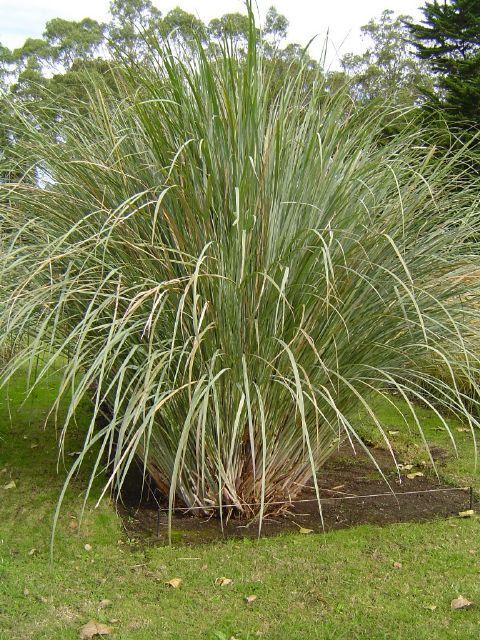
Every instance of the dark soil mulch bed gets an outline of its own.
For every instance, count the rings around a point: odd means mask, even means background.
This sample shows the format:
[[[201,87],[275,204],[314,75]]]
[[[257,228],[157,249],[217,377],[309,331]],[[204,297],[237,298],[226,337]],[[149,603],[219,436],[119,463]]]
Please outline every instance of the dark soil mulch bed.
[[[440,484],[437,478],[421,467],[401,471],[401,482],[394,468],[390,453],[382,449],[372,449],[372,453],[395,493],[391,493],[384,480],[364,452],[353,455],[350,448],[342,447],[324,466],[319,482],[325,531],[367,523],[379,525],[400,522],[416,522],[430,520],[437,517],[447,517],[469,508],[469,492]],[[124,489],[122,500],[118,507],[129,536],[162,543],[167,542],[167,513],[161,510],[159,519],[156,503],[149,492],[144,490],[144,497],[140,499],[141,476],[139,472],[131,475]],[[236,518],[231,518],[222,533],[218,518],[198,517],[178,511],[173,518],[173,542],[192,543],[208,542],[231,537],[258,537],[258,523],[249,523]],[[322,527],[313,487],[305,487],[298,501],[289,506],[288,513],[280,517],[266,518],[262,526],[262,536],[298,531],[301,526],[321,533]],[[441,449],[432,450],[434,458],[441,459],[445,455]],[[420,470],[425,475],[409,479],[405,476]]]

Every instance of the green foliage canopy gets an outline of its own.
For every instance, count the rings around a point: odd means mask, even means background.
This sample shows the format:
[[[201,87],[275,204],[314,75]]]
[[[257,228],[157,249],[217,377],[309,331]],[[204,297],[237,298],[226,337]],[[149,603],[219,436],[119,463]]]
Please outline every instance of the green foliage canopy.
[[[424,15],[423,22],[416,24],[408,22],[412,41],[417,50],[419,58],[428,62],[437,76],[439,93],[429,95],[434,106],[441,106],[448,119],[453,123],[478,127],[480,122],[480,0],[452,0],[441,2],[435,1],[426,3],[422,10]]]
[[[367,40],[369,44],[365,52],[361,54],[348,54],[342,58],[342,66],[345,72],[353,78],[352,90],[355,98],[359,100],[366,101],[378,98],[383,100],[389,99],[398,104],[414,104],[422,94],[422,88],[431,86],[431,80],[428,75],[426,66],[418,61],[413,54],[412,47],[408,40],[409,32],[405,24],[406,16],[394,16],[394,11],[386,10],[381,15],[379,20],[372,20],[361,28],[362,34]]]

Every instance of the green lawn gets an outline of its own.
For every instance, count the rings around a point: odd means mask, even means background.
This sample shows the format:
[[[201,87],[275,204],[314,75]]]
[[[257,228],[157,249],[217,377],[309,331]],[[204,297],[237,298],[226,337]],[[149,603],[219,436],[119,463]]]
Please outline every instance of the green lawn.
[[[72,525],[81,506],[86,476],[77,477],[68,491],[60,519],[53,564],[49,564],[49,541],[53,511],[66,468],[61,463],[58,471],[54,424],[42,429],[55,386],[46,384],[21,407],[23,392],[21,381],[12,381],[8,395],[2,394],[0,409],[0,639],[30,639],[66,640],[79,637],[79,628],[92,618],[112,626],[114,639],[219,640],[265,638],[271,640],[382,638],[415,640],[445,638],[478,638],[480,634],[480,520],[455,518],[423,524],[401,524],[384,527],[363,526],[322,535],[293,535],[253,541],[235,541],[192,547],[147,547],[127,538],[112,506],[107,501],[96,511],[89,510],[80,534]],[[442,470],[453,482],[469,483],[475,476],[467,433],[458,432],[460,460],[449,460]],[[388,430],[401,431],[394,439],[404,455],[419,460],[426,458],[418,446],[406,446],[408,427],[402,424],[387,405],[381,408],[383,421]],[[425,410],[424,421],[428,441],[444,446],[446,442],[435,417]],[[469,609],[452,611],[450,601],[461,594],[479,605]],[[179,589],[165,587],[165,582],[177,576],[183,580]],[[230,586],[215,586],[215,579],[226,575],[234,581]],[[79,447],[74,435],[66,448],[71,451]],[[89,418],[87,407],[78,417],[79,424]],[[251,594],[258,598],[249,605],[244,599]],[[99,605],[104,599],[112,601],[108,607]],[[401,568],[393,568],[393,562],[401,562]]]

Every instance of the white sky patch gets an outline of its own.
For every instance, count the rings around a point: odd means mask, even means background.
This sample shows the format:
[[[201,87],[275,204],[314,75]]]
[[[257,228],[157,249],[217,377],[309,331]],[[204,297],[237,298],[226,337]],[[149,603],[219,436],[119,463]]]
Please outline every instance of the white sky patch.
[[[424,4],[421,0],[257,0],[257,5],[262,17],[270,6],[274,5],[278,11],[286,16],[290,23],[288,41],[297,42],[304,45],[316,36],[310,50],[312,56],[320,57],[328,33],[328,46],[327,65],[338,66],[338,59],[350,51],[358,52],[364,49],[360,34],[360,27],[372,18],[378,18],[384,9],[391,9],[398,14],[408,14],[417,19],[421,18],[421,13],[418,7]],[[109,0],[0,0],[0,42],[11,48],[20,47],[27,37],[40,37],[47,21],[56,17],[72,20],[79,20],[87,16],[100,21],[108,20]],[[244,2],[240,0],[154,0],[154,4],[164,13],[177,6],[196,15],[206,22],[227,12],[244,12]]]

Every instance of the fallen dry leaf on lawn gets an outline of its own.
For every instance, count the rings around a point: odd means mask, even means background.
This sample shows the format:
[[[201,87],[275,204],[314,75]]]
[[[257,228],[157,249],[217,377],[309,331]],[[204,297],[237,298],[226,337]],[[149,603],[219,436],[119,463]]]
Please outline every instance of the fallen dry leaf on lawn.
[[[402,563],[397,561],[396,560],[393,564],[393,568],[396,569],[401,569],[402,567]]]
[[[402,470],[409,470],[413,469],[413,464],[403,464],[399,463],[398,466],[399,469]]]
[[[299,533],[305,535],[313,533],[313,529],[303,528],[305,527],[299,527]]]
[[[84,545],[84,549],[88,552],[90,552],[92,550],[92,546],[88,543]]]
[[[462,427],[464,428],[457,428],[457,431],[461,433],[464,432],[470,432],[470,429],[468,428]]]
[[[37,549],[35,548],[33,548],[28,551],[28,555],[31,556],[35,555],[37,553]]]
[[[472,509],[467,509],[469,510],[462,511],[458,513],[458,516],[461,518],[467,518],[472,517],[475,513],[476,512]]]
[[[227,577],[220,577],[215,580],[215,585],[218,586],[227,586],[231,584],[232,584],[233,580]]]
[[[245,600],[247,604],[251,604],[256,601],[257,597],[256,595],[250,595],[245,597]]]
[[[407,478],[409,479],[413,479],[417,477],[423,477],[425,473],[418,471],[406,475]]]
[[[31,444],[30,448],[33,449],[38,447],[39,446],[38,443],[34,443],[32,444]]]
[[[182,579],[180,578],[174,578],[164,583],[167,585],[173,588],[179,588],[182,583]]]
[[[336,486],[331,489],[333,491],[341,489],[345,487],[345,484],[341,484]]]
[[[99,603],[99,608],[103,609],[111,606],[114,603],[109,599],[102,599]]]
[[[109,635],[112,633],[112,629],[106,625],[101,623],[94,620],[90,620],[89,622],[80,629],[80,640],[89,640],[96,636],[100,636]]]
[[[14,480],[13,480],[6,484],[5,484],[3,488],[7,490],[10,489],[16,488],[16,484]]]
[[[69,523],[69,529],[73,531],[78,529],[78,524],[76,520],[72,519]]]
[[[451,608],[454,609],[460,609],[472,607],[473,603],[462,596],[460,596],[457,598],[452,600],[451,603]]]
[[[388,434],[394,436],[399,434],[400,433],[399,431],[391,430],[387,432],[390,433]]]
[[[309,529],[302,526],[296,522],[292,520],[292,523],[296,525],[298,528],[298,532],[305,535],[308,534],[313,533],[313,529]]]
[[[431,611],[435,611],[437,609],[437,605],[425,605],[424,608]]]

